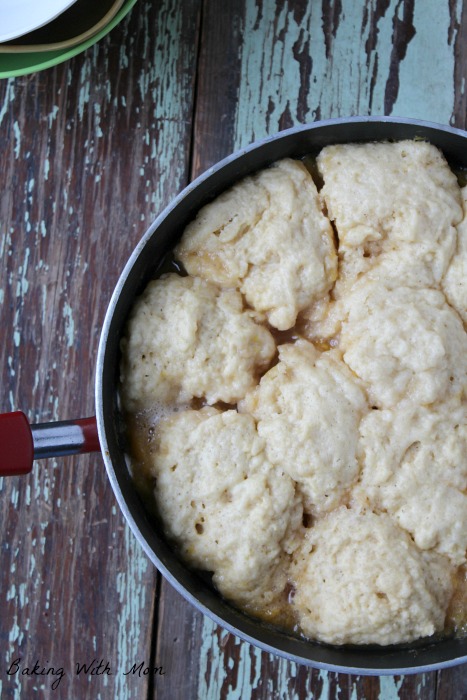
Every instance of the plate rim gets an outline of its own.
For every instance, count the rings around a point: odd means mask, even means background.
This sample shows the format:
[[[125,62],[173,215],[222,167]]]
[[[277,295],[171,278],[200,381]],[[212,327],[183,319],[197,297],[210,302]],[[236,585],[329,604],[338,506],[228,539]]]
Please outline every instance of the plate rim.
[[[0,79],[7,78],[12,78],[26,75],[53,67],[81,53],[92,46],[99,41],[111,31],[131,10],[138,0],[127,0],[110,22],[96,34],[85,41],[77,45],[66,50],[45,51],[38,53],[30,53],[0,54]],[[31,61],[16,68],[1,70],[2,57],[16,58],[20,57],[32,59]]]
[[[17,22],[12,22],[14,28],[10,27],[8,31],[0,30],[0,42],[6,42],[20,37],[45,25],[57,17],[71,7],[78,0],[49,0],[46,4],[49,8],[46,12],[42,1],[38,3],[30,0],[23,0],[22,7],[19,13],[15,13],[11,14],[11,5],[15,6],[18,3],[9,3],[10,7],[6,7],[4,16],[2,18],[2,27],[6,18],[7,24],[13,18],[17,18]],[[34,12],[40,16],[39,22],[31,17],[30,10],[31,6],[35,8]],[[41,15],[40,10],[45,10]]]

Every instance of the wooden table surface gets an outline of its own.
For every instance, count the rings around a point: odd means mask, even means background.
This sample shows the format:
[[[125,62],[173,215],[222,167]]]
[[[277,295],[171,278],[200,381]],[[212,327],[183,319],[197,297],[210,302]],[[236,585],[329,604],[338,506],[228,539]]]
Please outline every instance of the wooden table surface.
[[[155,216],[195,176],[237,148],[293,125],[338,116],[381,114],[415,117],[466,128],[467,2],[429,0],[139,0],[127,18],[95,47],[53,69],[0,82],[0,250],[1,378],[0,411],[23,409],[34,423],[93,415],[95,360],[101,326],[113,287],[129,254]],[[262,652],[221,629],[192,608],[157,573],[128,528],[116,504],[101,457],[96,455],[36,462],[30,476],[0,479],[0,697],[4,700],[16,698],[111,699],[271,699],[332,698],[359,700],[410,698],[445,700],[467,698],[467,666],[404,677],[365,677],[323,672],[291,663]],[[157,674],[124,673],[140,664],[162,670]],[[55,669],[56,676],[37,675],[38,669]],[[77,674],[77,665],[89,665]]]

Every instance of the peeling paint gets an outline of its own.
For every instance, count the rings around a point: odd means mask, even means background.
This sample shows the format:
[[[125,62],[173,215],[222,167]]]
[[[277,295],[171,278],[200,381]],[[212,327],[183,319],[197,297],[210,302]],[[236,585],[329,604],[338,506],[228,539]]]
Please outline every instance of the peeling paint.
[[[3,120],[8,113],[11,104],[15,98],[15,93],[14,88],[15,82],[13,78],[8,78],[7,81],[5,95],[5,99],[3,104],[0,109],[0,127],[3,121]]]
[[[96,103],[93,105],[94,111],[94,132],[97,138],[103,138],[104,133],[101,127],[101,115],[100,117],[101,112],[100,105]]]
[[[87,59],[83,64],[80,74],[80,86],[78,96],[78,112],[80,120],[83,120],[85,108],[89,102],[90,96],[90,90],[91,62]]]
[[[30,248],[26,246],[25,251],[23,264],[19,268],[18,272],[19,276],[19,279],[17,283],[16,292],[16,297],[22,299],[27,292],[29,287],[29,283],[26,276],[29,262],[30,254]]]
[[[400,700],[399,690],[402,686],[403,681],[403,677],[385,676],[381,676],[379,680],[380,688],[379,700]]]
[[[365,14],[374,10],[374,2],[357,4],[344,0],[342,13],[333,37],[332,56],[326,56],[326,41],[321,22],[320,3],[314,4],[300,23],[284,4],[278,15],[274,3],[262,3],[261,14],[253,1],[246,3],[241,60],[241,75],[235,129],[235,140],[237,149],[291,124],[344,116],[385,113],[385,98],[393,38],[393,18],[400,10],[400,0],[388,0],[388,8],[375,27],[364,21]],[[433,42],[433,27],[449,27],[449,7],[431,3],[415,3],[416,33],[408,45],[407,52],[399,67],[399,89],[391,113],[408,117],[416,117],[448,124],[453,108],[453,82],[454,62],[453,53],[446,41]],[[370,31],[374,31],[376,41],[373,47],[370,40]],[[303,94],[307,94],[307,108],[303,108]],[[363,80],[363,76],[374,76],[370,79]]]
[[[47,117],[48,124],[48,128],[51,129],[54,121],[55,121],[59,113],[59,107],[58,105],[54,105]]]
[[[19,159],[21,147],[21,130],[18,122],[16,120],[13,124],[13,130],[15,141],[14,151],[14,155],[16,159]]]
[[[10,355],[7,359],[7,362],[10,376],[13,377],[15,376],[16,372],[13,365],[13,359]]]
[[[414,2],[414,23],[416,27],[416,35],[407,48],[407,55],[400,67],[400,78],[399,93],[393,109],[394,114],[449,124],[453,109],[454,85],[454,55],[446,40],[442,41],[433,40],[433,27],[449,27],[449,5],[445,3],[422,3]]]
[[[67,347],[73,347],[74,343],[74,329],[75,329],[72,309],[66,301],[63,308],[63,316],[65,320],[65,334]]]
[[[121,605],[118,614],[117,661],[118,668],[129,668],[141,654],[139,647],[141,612],[146,608],[146,589],[141,583],[149,565],[147,558],[135,541],[133,534],[125,522],[123,536],[128,564],[126,571],[117,574],[116,587]],[[124,674],[118,674],[115,685],[115,696],[122,700],[129,700],[131,696]]]

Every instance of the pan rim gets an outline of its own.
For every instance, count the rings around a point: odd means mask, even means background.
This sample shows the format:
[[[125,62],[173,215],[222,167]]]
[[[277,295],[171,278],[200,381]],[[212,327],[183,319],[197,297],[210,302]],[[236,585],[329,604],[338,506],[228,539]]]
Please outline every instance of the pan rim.
[[[226,611],[231,607],[225,604],[221,614],[208,603],[194,585],[190,589],[181,583],[171,562],[167,563],[154,549],[150,542],[149,524],[139,516],[135,517],[134,504],[123,491],[122,476],[118,476],[112,458],[112,445],[108,437],[115,425],[109,414],[108,402],[105,398],[106,388],[106,370],[109,342],[113,329],[115,315],[130,276],[146,251],[148,244],[167,219],[189,198],[226,168],[234,166],[250,155],[275,143],[304,134],[348,126],[382,125],[407,127],[444,134],[467,140],[467,132],[458,128],[412,118],[380,116],[355,116],[314,122],[293,127],[256,141],[224,158],[206,170],[186,186],[153,221],[135,247],[121,273],[110,300],[102,327],[97,359],[95,387],[97,424],[106,470],[119,506],[127,523],[148,557],[168,582],[191,604],[203,614],[238,637],[263,650],[293,662],[328,671],[364,675],[393,675],[429,672],[458,665],[467,662],[467,648],[460,653],[438,660],[417,664],[417,657],[423,655],[425,648],[397,649],[398,659],[404,652],[407,657],[407,665],[391,664],[387,647],[380,647],[381,655],[389,657],[387,667],[376,654],[372,665],[327,662],[319,658],[313,658],[277,647],[253,634],[248,630],[260,627],[256,621],[248,621],[247,615],[235,613],[229,617]],[[336,651],[335,656],[346,655],[346,649],[309,641],[308,646],[311,650],[321,649]],[[290,636],[279,633],[272,638],[284,640]],[[440,643],[432,640],[427,640],[427,648]],[[298,640],[291,647],[302,645],[304,640]],[[362,646],[359,653],[363,655],[369,650]],[[236,624],[235,617],[243,623],[240,627]]]

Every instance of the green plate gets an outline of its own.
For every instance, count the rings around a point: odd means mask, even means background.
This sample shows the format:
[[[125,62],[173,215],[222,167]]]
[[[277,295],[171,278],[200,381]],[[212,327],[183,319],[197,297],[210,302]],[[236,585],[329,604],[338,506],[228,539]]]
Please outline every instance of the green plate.
[[[51,51],[0,54],[0,78],[6,78],[24,75],[52,67],[71,58],[85,50],[101,39],[117,25],[125,16],[135,4],[138,0],[127,0],[110,22],[96,34],[85,41],[75,46],[65,49],[58,49]]]

